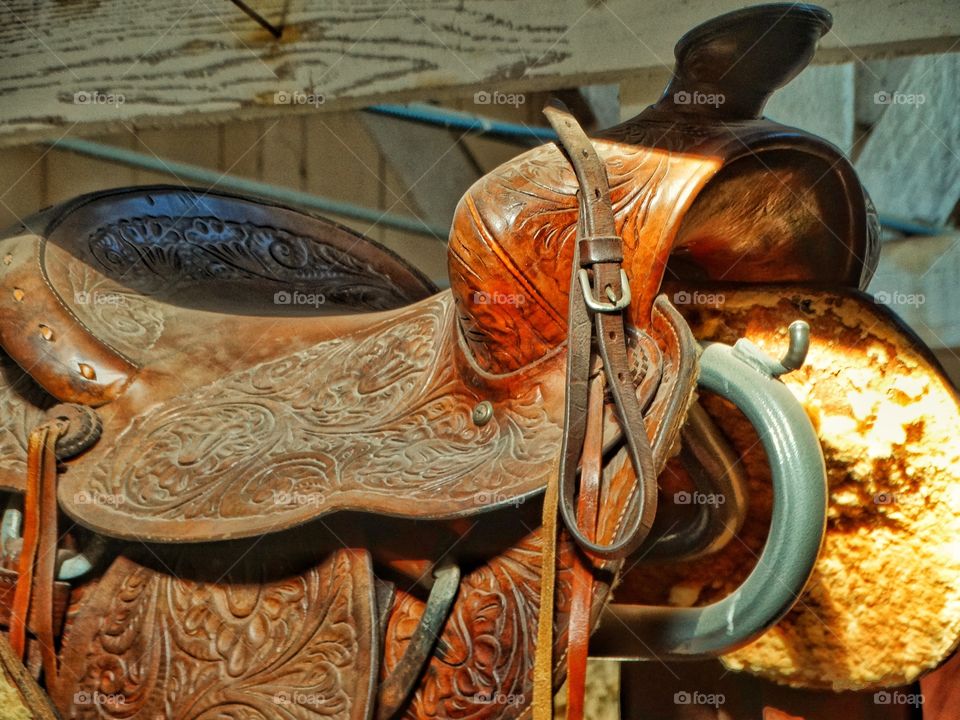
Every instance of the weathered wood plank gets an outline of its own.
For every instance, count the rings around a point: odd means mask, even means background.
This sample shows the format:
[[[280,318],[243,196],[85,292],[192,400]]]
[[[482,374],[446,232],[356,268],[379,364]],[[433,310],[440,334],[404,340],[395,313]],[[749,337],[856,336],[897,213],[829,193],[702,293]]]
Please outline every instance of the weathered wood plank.
[[[219,169],[221,162],[221,146],[219,140],[219,127],[210,125],[187,128],[181,128],[176,131],[147,130],[132,134],[127,134],[127,142],[124,147],[167,161],[184,162],[211,169]],[[128,183],[115,183],[120,184],[166,184],[191,186],[196,184],[188,180],[181,180],[173,174],[163,174],[135,169],[133,179]]]
[[[481,176],[458,140],[461,133],[384,116],[362,113],[359,119],[377,143],[381,153],[406,187],[415,203],[422,211],[422,219],[430,225],[449,226],[461,196]]]
[[[262,140],[263,171],[260,179],[266,182],[299,190],[304,188],[307,176],[304,142],[305,137],[303,117],[285,117],[274,123],[269,123]]]
[[[914,58],[902,57],[872,60],[868,62],[856,64],[855,79],[856,88],[855,109],[855,119],[858,124],[872,126],[878,121],[888,106],[875,101],[877,93],[889,93],[899,89],[901,83]]]
[[[11,148],[0,153],[0,228],[5,228],[35,212],[44,205],[45,179],[45,158],[48,148]]]
[[[878,301],[889,306],[932,348],[960,347],[960,320],[955,309],[960,306],[960,286],[956,283],[960,273],[960,235],[946,235],[941,237],[919,238],[885,243],[878,269],[868,289]]]
[[[484,87],[507,91],[565,87],[620,79],[637,68],[672,65],[672,46],[685,30],[721,12],[743,6],[736,0],[649,1],[613,0],[603,3],[563,0],[550,3],[549,12],[531,12],[531,4],[517,0],[362,0],[357,2],[309,3],[305,0],[263,0],[256,9],[286,30],[279,42],[229,3],[179,0],[157,3],[123,0],[108,3],[7,0],[0,9],[0,141],[10,145],[52,138],[58,130],[77,122],[76,133],[107,133],[123,120],[146,124],[196,122],[199,117],[222,120],[309,112],[322,99],[322,109],[341,110],[387,99],[426,97]],[[952,10],[953,0],[823,0],[835,16],[837,31],[824,38],[822,56],[832,60],[855,53],[943,50],[960,37],[960,16]],[[301,92],[296,103],[278,101],[278,91]]]
[[[44,180],[45,188],[44,206],[73,198],[78,195],[105,189],[135,184],[136,171],[107,162],[84,158],[69,152],[63,152],[55,147],[49,154],[44,167],[45,176]],[[135,138],[128,132],[123,132],[101,138],[104,143],[130,149],[134,148]],[[165,182],[175,182],[168,178]]]
[[[848,156],[852,151],[854,137],[854,63],[810,67],[774,94],[764,109],[764,115],[779,122],[800,128],[830,141]]]
[[[384,181],[381,177],[383,160],[376,144],[355,112],[344,113],[315,113],[306,116],[306,190],[314,194],[371,208],[383,208]],[[340,222],[377,241],[383,240],[385,228],[371,227],[369,222],[331,215],[332,220]]]
[[[497,120],[534,126],[544,126],[545,120],[542,111],[547,99],[547,93],[531,92],[515,92],[513,98],[507,97],[498,98],[505,102],[493,102],[493,98],[489,93],[485,95],[479,91],[468,96],[450,99],[443,104],[453,110]],[[469,134],[462,137],[461,142],[481,172],[486,173],[521,153],[524,147],[495,136]]]
[[[665,67],[655,67],[638,70],[622,80],[620,84],[620,118],[622,122],[633,117],[658,100],[667,86],[672,76],[671,68]]]
[[[228,174],[252,178],[261,178],[263,168],[262,149],[263,145],[262,141],[269,127],[269,123],[255,122],[235,122],[222,125],[219,133],[220,137],[222,164],[220,169]]]
[[[857,171],[880,213],[938,226],[944,225],[960,197],[960,116],[957,112],[957,99],[960,95],[960,52],[939,56],[915,57],[896,88],[887,88],[875,99],[886,108],[867,139],[855,164]]]
[[[441,240],[415,235],[391,228],[383,228],[382,235],[379,239],[387,247],[412,263],[439,286],[449,285],[447,271],[447,244]],[[384,182],[379,208],[385,212],[400,215],[413,215],[417,209],[408,187],[385,159],[381,166],[381,177]],[[362,230],[368,236],[376,225]]]

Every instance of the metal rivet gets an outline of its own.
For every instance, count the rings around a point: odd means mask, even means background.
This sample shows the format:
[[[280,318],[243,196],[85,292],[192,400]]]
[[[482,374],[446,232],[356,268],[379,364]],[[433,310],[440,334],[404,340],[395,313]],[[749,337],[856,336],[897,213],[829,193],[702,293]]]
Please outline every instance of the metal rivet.
[[[494,410],[491,402],[487,401],[482,401],[475,406],[472,412],[472,418],[474,423],[479,426],[485,425],[487,423],[492,419]]]
[[[96,380],[96,373],[93,367],[85,363],[79,363],[79,367],[81,375],[85,378],[89,380]]]
[[[48,326],[40,323],[39,327],[41,335],[44,339],[48,341],[52,341],[54,337],[53,330]]]
[[[13,296],[16,302],[22,302],[23,298],[25,297],[25,293],[22,289],[18,288],[14,288],[13,292]]]

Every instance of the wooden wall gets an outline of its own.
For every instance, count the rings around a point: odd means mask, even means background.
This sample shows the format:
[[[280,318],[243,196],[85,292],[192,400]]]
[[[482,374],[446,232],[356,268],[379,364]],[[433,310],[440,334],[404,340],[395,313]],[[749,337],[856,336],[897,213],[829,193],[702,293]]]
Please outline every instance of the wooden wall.
[[[158,130],[129,129],[90,139],[152,155],[165,160],[185,162],[229,174],[254,179],[376,209],[396,215],[417,216],[429,221],[391,161],[389,147],[381,147],[367,128],[361,112],[319,113],[293,116],[277,119],[242,121]],[[113,187],[154,183],[183,184],[174,176],[141,171],[44,146],[32,145],[0,149],[0,229],[40,209],[80,194]],[[332,217],[403,255],[437,282],[446,282],[446,248],[440,241],[362,221]],[[522,147],[487,137],[463,136],[458,132],[435,129],[436,133],[448,135],[447,144],[459,140],[476,177],[522,151]],[[542,125],[543,95],[529,94],[521,106],[475,105],[473,96],[447,101],[447,107],[507,120]],[[461,174],[459,182],[465,187],[444,188],[448,192],[462,193],[472,179]],[[425,178],[420,185],[430,180],[442,184],[446,178]],[[447,225],[451,218],[443,218],[434,224]]]
[[[377,209],[394,214],[411,216],[419,211],[385,157],[359,120],[357,113],[319,114],[312,116],[299,116],[275,120],[236,122],[177,129],[128,131],[92,139],[97,141],[238,176],[255,179]],[[41,208],[87,192],[129,185],[157,183],[192,185],[173,176],[137,170],[46,147],[28,146],[0,150],[0,227],[5,227]],[[384,244],[412,261],[433,279],[445,278],[445,247],[435,240],[357,220],[333,218]]]

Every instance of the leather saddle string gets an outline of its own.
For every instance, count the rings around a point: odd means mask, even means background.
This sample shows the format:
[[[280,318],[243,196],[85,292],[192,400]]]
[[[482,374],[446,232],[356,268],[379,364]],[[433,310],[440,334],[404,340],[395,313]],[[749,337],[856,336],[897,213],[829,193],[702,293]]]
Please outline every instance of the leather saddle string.
[[[556,564],[556,519],[558,505],[567,530],[580,547],[602,558],[621,558],[638,546],[650,531],[656,510],[656,480],[650,446],[627,355],[625,327],[621,308],[614,312],[595,312],[595,327],[591,327],[585,289],[580,280],[581,265],[592,269],[594,287],[602,289],[611,302],[623,299],[628,289],[621,282],[622,242],[616,231],[605,168],[589,139],[571,115],[557,106],[544,109],[576,174],[580,188],[577,241],[574,247],[569,294],[564,429],[557,473],[548,484],[544,499],[542,569],[532,709],[534,720],[548,720],[552,717],[553,625]],[[584,455],[589,397],[589,380],[594,334],[641,491],[632,493],[623,516],[631,519],[621,536],[609,545],[601,545],[584,535],[575,516],[574,502],[578,461]],[[586,642],[575,629],[576,650],[585,656],[574,663],[577,674],[585,673]],[[582,599],[570,624],[589,625],[589,607],[585,618],[581,614],[586,605]],[[588,448],[595,457],[584,461],[601,463],[602,439]],[[583,690],[582,678],[575,680],[577,692]]]
[[[404,706],[431,655],[458,593],[460,578],[460,569],[455,565],[447,565],[434,571],[435,580],[419,622],[402,656],[378,689],[375,720],[391,720],[400,716]]]
[[[639,547],[651,530],[657,506],[657,482],[652,451],[629,363],[623,311],[594,313],[594,332],[582,330],[581,319],[588,312],[577,275],[581,266],[593,270],[593,286],[600,302],[618,301],[626,290],[622,285],[623,244],[616,231],[605,168],[591,141],[569,113],[556,107],[547,107],[545,113],[559,136],[564,150],[575,171],[580,187],[580,236],[574,255],[569,306],[567,376],[568,383],[561,457],[559,506],[566,528],[580,547],[604,559],[621,559]],[[577,523],[574,506],[577,461],[582,451],[587,378],[589,366],[591,335],[595,337],[640,492],[632,492],[623,516],[628,524],[611,544],[600,544],[584,536]]]
[[[592,559],[580,551],[574,559],[568,639],[567,705],[567,720],[581,720],[584,716],[584,705],[593,593],[594,568]],[[604,401],[604,374],[598,371],[592,378],[588,403],[586,431],[580,477],[580,491],[577,510],[579,523],[590,539],[594,539],[599,515],[599,503],[602,468],[603,415]]]
[[[532,710],[533,720],[550,720],[553,716],[553,626],[556,561],[558,506],[567,468],[575,472],[578,458],[581,454],[585,435],[592,351],[591,347],[592,327],[576,271],[579,266],[579,243],[573,247],[573,260],[569,291],[570,295],[567,334],[566,390],[564,412],[564,429],[560,456],[556,472],[551,474],[545,493],[542,515],[542,530],[541,583],[534,671]],[[578,240],[583,231],[581,213],[576,233]]]
[[[23,545],[20,556],[18,577],[10,623],[10,642],[14,652],[23,660],[25,655],[27,623],[32,619],[37,626],[33,628],[41,654],[45,683],[49,692],[53,691],[58,672],[54,634],[54,589],[57,543],[57,503],[56,499],[57,467],[56,443],[63,431],[62,422],[54,421],[40,426],[32,431],[28,441],[27,483],[24,513]]]

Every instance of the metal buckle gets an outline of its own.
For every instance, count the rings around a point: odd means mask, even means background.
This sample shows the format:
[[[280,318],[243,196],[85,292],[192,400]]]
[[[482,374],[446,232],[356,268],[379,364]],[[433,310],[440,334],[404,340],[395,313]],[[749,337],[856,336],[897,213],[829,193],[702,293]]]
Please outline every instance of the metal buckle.
[[[578,277],[583,293],[585,301],[589,309],[595,312],[611,313],[621,311],[631,303],[631,291],[628,278],[623,268],[620,269],[622,291],[619,299],[612,297],[612,291],[609,285],[605,288],[609,302],[595,300],[586,268],[581,268],[578,272]]]

